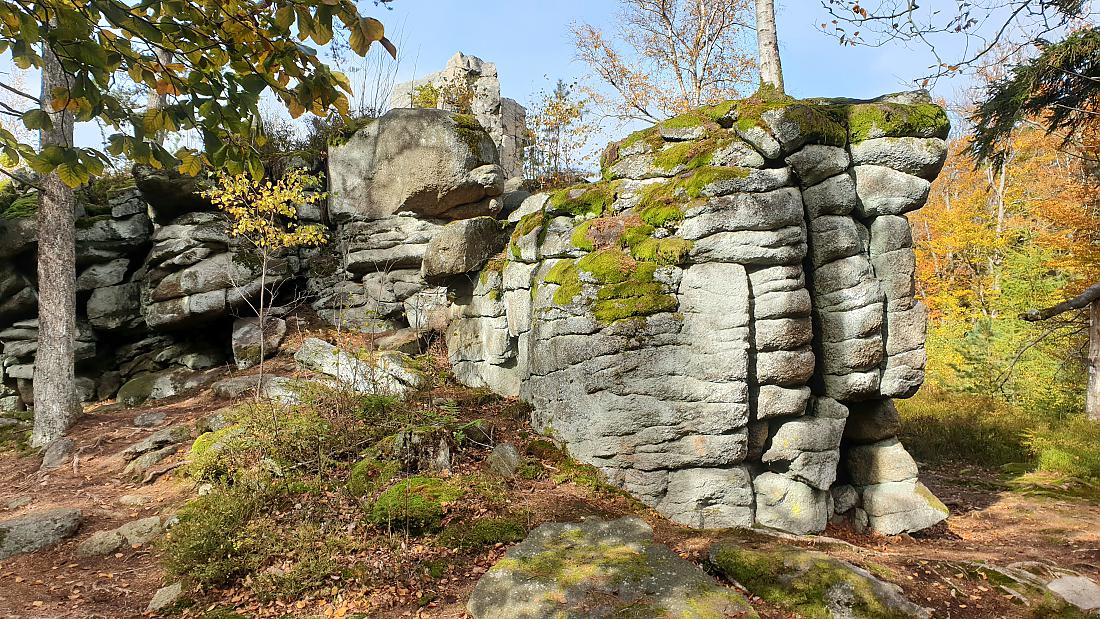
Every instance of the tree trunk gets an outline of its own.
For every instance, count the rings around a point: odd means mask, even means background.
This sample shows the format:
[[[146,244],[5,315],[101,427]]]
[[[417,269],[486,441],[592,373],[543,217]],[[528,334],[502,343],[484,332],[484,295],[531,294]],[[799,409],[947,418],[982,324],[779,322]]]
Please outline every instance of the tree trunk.
[[[38,297],[39,316],[38,345],[33,378],[34,412],[34,426],[31,439],[32,446],[41,447],[62,436],[72,424],[81,410],[75,387],[75,362],[74,345],[76,334],[75,261],[75,192],[60,180],[54,171],[42,181],[37,217],[38,245]],[[69,112],[53,113],[49,104],[54,89],[68,86],[70,79],[53,53],[47,48],[44,53],[41,94],[42,107],[52,114],[53,128],[40,131],[40,149],[52,145],[71,146],[73,139],[73,115]]]
[[[1087,364],[1088,368],[1088,379],[1086,399],[1086,413],[1090,419],[1100,422],[1100,300],[1091,302],[1089,314],[1089,348]]]
[[[771,86],[779,96],[785,94],[783,77],[777,37],[777,33],[774,10],[774,0],[755,0],[759,63],[759,67],[762,86]]]
[[[163,94],[158,93],[154,88],[148,93],[147,102],[147,109],[162,109],[166,107],[168,102],[168,96]],[[170,52],[161,48],[157,48],[155,52],[158,62],[163,65],[170,64],[173,60],[173,54]],[[163,131],[159,131],[153,136],[153,140],[159,144],[163,144],[167,132]]]

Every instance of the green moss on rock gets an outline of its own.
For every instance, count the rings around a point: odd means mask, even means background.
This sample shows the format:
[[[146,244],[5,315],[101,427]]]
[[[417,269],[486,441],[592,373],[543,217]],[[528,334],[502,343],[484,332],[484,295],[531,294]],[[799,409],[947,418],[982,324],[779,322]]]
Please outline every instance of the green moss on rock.
[[[928,103],[909,105],[894,103],[867,103],[847,106],[847,118],[851,143],[857,143],[867,139],[879,137],[899,137],[914,136],[946,138],[950,129],[950,122],[944,110],[937,105]]]
[[[393,460],[383,459],[376,457],[368,456],[352,466],[346,486],[347,490],[352,496],[361,498],[372,495],[380,488],[391,482],[401,471],[400,463]]]
[[[677,180],[677,186],[683,189],[686,196],[692,199],[700,198],[707,186],[724,181],[743,180],[749,176],[750,170],[746,168],[707,166],[694,171],[692,174]]]
[[[464,550],[473,550],[490,547],[500,544],[505,544],[517,542],[523,539],[527,533],[527,529],[524,519],[514,517],[482,518],[471,523],[463,522],[454,523],[446,527],[439,537],[440,543],[448,548]]]
[[[441,479],[417,476],[399,482],[382,493],[373,504],[368,513],[368,520],[375,526],[409,531],[416,534],[439,530],[445,511],[445,504],[451,503],[462,497],[463,490]]]
[[[824,554],[792,549],[753,550],[732,544],[723,544],[712,550],[710,561],[715,570],[744,587],[758,597],[807,619],[832,619],[830,605],[835,604],[837,598],[843,599],[846,607],[850,604],[850,616],[866,619],[899,619],[910,616],[899,609],[888,606],[876,592],[869,580],[859,575],[843,563]]]
[[[567,213],[576,216],[599,216],[608,211],[616,197],[619,183],[612,181],[600,181],[602,182],[571,187],[551,193],[549,203],[552,210],[561,213]]]
[[[637,260],[653,262],[664,265],[677,265],[683,263],[695,243],[689,240],[675,237],[661,239],[650,237],[630,246],[631,255]]]
[[[451,115],[456,125],[456,131],[460,139],[476,157],[481,158],[482,145],[487,135],[486,131],[474,115],[470,114],[455,113]]]
[[[12,220],[27,217],[31,217],[36,214],[38,205],[38,191],[32,191],[25,194],[14,196],[5,208],[0,208],[0,219]],[[0,207],[4,206],[0,203]]]

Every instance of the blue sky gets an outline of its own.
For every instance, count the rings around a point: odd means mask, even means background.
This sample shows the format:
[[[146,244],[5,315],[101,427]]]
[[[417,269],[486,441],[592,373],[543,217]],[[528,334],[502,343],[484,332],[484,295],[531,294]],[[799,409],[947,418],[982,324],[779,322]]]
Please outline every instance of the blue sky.
[[[569,35],[569,23],[581,20],[606,29],[611,25],[617,3],[612,0],[478,0],[397,0],[392,11],[374,8],[373,12],[402,43],[401,75],[407,79],[415,67],[417,75],[440,69],[457,50],[497,63],[504,94],[523,102],[545,85],[544,76],[568,78],[582,77],[587,68],[575,58]],[[823,17],[818,0],[778,0],[777,5],[778,28],[788,92],[795,96],[842,96],[864,98],[910,88],[911,80],[925,74],[930,58],[921,50],[892,45],[882,48],[840,47],[836,40],[814,29]],[[941,82],[937,88],[945,96],[951,96],[955,83]]]

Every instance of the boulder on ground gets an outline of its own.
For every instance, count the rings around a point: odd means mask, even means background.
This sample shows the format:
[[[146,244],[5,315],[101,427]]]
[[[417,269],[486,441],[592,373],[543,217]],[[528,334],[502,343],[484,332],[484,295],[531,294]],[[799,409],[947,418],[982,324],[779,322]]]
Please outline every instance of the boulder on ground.
[[[568,619],[621,617],[746,618],[758,616],[743,596],[733,589],[722,586],[696,566],[680,557],[668,547],[654,542],[650,526],[638,518],[624,518],[616,521],[589,520],[579,523],[553,523],[540,526],[513,548],[479,580],[469,600],[468,610],[473,619]]]
[[[61,467],[70,461],[75,450],[76,445],[73,439],[66,437],[62,437],[51,442],[44,451],[42,464],[39,470],[42,472],[53,470]]]
[[[125,542],[123,535],[117,530],[96,531],[87,539],[79,544],[76,550],[76,555],[81,558],[87,558],[111,554],[120,549]]]
[[[182,594],[182,583],[177,582],[159,589],[154,595],[147,608],[147,612],[154,613],[162,611],[170,607],[177,602]]]
[[[17,554],[30,553],[53,545],[72,535],[78,530],[83,518],[82,513],[79,509],[65,508],[57,508],[31,512],[15,518],[0,521],[0,560],[6,559]]]
[[[798,616],[873,619],[896,619],[902,617],[931,618],[932,612],[909,601],[898,586],[878,579],[865,569],[819,552],[807,551],[791,547],[751,550],[740,541],[716,543],[710,550],[709,563],[721,575],[742,586],[751,593]]]
[[[275,355],[287,332],[287,326],[284,319],[270,317],[265,320],[266,324],[261,328],[259,318],[242,318],[235,321],[233,325],[231,342],[233,354],[238,369],[247,369],[258,364],[263,360]]]
[[[424,374],[415,368],[411,358],[403,353],[388,351],[367,355],[365,359],[346,352],[322,340],[310,338],[304,342],[295,355],[295,359],[302,367],[334,377],[344,386],[363,393],[384,394],[400,396],[420,386],[424,380]]]

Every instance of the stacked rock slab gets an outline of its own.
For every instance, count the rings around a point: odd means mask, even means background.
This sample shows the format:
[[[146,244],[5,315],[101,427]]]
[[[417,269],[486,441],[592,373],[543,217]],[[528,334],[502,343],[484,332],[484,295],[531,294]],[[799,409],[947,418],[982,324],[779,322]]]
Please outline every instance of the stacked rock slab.
[[[518,177],[523,175],[523,158],[527,140],[526,109],[513,99],[502,97],[496,65],[474,56],[469,56],[459,52],[450,59],[443,70],[412,81],[396,85],[389,104],[391,109],[416,107],[418,88],[429,86],[441,93],[456,91],[469,98],[467,110],[463,110],[444,101],[435,102],[439,107],[450,111],[469,111],[489,133],[500,155],[500,165],[508,177]]]
[[[502,212],[505,179],[494,143],[484,128],[471,116],[434,109],[395,109],[358,131],[346,143],[329,147],[329,217],[336,230],[327,260],[316,260],[310,271],[310,286],[317,296],[312,306],[330,323],[368,332],[382,332],[418,323],[446,297],[446,290],[428,283],[422,275],[422,265],[430,243],[447,223],[482,216],[496,216]]]
[[[840,506],[844,517],[887,534],[924,529],[946,517],[946,509],[916,479],[916,468],[882,410],[891,409],[890,398],[912,396],[924,378],[924,308],[913,299],[914,256],[906,213],[921,207],[946,154],[947,116],[919,92],[873,100],[746,100],[700,109],[630,136],[605,151],[603,181],[526,199],[509,245],[457,298],[447,342],[457,377],[467,384],[518,396],[532,404],[534,426],[564,442],[575,457],[599,467],[612,481],[675,521],[700,528],[761,525],[799,533],[821,532]]]

